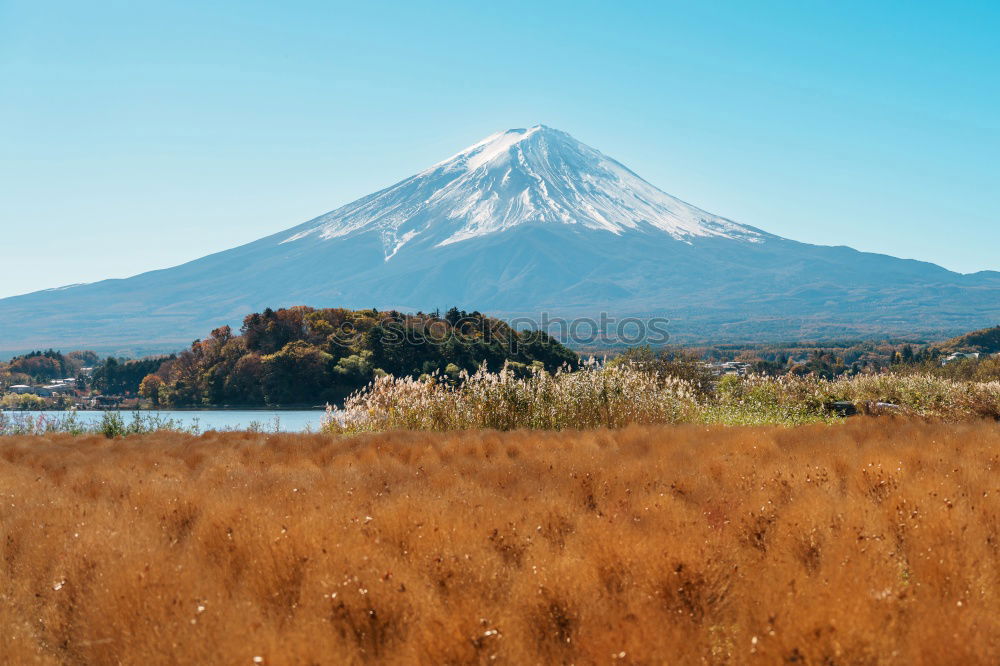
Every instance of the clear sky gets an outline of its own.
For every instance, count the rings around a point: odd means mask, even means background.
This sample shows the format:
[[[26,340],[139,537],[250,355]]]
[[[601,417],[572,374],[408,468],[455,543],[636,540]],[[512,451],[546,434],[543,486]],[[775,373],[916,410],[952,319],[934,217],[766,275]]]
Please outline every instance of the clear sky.
[[[791,238],[929,260],[963,272],[1000,268],[1000,3],[994,2],[507,2],[206,2],[0,0],[0,297],[174,265],[290,227],[406,177],[495,131],[541,123],[564,130],[622,162],[658,187],[712,212]]]

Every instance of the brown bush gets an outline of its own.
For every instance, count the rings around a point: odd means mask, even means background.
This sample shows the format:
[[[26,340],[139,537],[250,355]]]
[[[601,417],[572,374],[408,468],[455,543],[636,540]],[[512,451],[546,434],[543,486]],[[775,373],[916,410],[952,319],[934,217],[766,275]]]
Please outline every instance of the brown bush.
[[[843,425],[782,428],[631,427],[619,431],[394,433],[352,437],[234,433],[191,436],[163,433],[116,440],[62,435],[0,439],[0,654],[4,663],[208,664],[446,663],[618,663],[983,664],[1000,662],[1000,431],[994,423],[928,424],[857,419]]]

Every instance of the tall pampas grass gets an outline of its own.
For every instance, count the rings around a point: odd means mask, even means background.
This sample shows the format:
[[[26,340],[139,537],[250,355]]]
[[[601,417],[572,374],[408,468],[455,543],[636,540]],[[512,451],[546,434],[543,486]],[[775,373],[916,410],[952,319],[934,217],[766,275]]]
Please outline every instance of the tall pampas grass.
[[[520,428],[557,430],[569,428],[619,427],[631,424],[676,423],[694,419],[698,408],[695,389],[682,379],[662,378],[625,366],[601,367],[592,362],[575,371],[565,369],[550,373],[535,367],[519,374],[506,365],[500,372],[491,372],[483,368],[472,374],[463,371],[454,383],[438,375],[419,378],[384,376],[348,398],[342,411],[328,414],[324,427],[331,432],[359,432],[391,429],[442,430],[481,428],[511,430]]]
[[[517,429],[618,428],[633,424],[802,425],[812,423],[834,423],[842,420],[832,406],[835,402],[850,402],[862,413],[890,413],[916,417],[949,420],[1000,418],[1000,382],[961,382],[925,375],[870,374],[830,381],[811,376],[724,376],[708,392],[684,379],[660,376],[628,364],[604,366],[591,362],[576,371],[565,370],[549,373],[535,367],[526,374],[506,367],[498,373],[483,369],[471,374],[463,372],[455,380],[437,375],[419,378],[383,376],[348,398],[342,411],[330,410],[323,424],[327,432],[350,433],[400,429],[406,430]]]

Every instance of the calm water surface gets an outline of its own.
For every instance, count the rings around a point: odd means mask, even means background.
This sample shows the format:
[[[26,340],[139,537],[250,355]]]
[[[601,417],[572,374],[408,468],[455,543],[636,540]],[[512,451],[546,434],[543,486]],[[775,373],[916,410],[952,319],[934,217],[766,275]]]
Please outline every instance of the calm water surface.
[[[321,428],[321,420],[325,413],[323,410],[138,410],[141,414],[156,417],[162,420],[172,420],[186,428],[197,425],[200,431],[213,430],[243,430],[253,427],[267,431],[302,432],[309,430],[316,432]],[[78,410],[76,414],[79,421],[87,423],[99,423],[105,411]],[[57,419],[65,418],[70,413],[65,411],[26,411],[18,414]],[[130,421],[135,410],[119,410],[119,414],[126,423]]]

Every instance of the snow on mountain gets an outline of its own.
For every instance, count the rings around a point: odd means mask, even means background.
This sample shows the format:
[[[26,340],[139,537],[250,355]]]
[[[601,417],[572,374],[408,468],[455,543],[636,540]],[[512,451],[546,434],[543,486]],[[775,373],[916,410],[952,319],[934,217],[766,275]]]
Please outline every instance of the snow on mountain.
[[[573,225],[620,235],[627,232],[656,230],[687,243],[699,237],[716,237],[761,243],[767,234],[702,210],[661,191],[613,159],[575,140],[570,134],[540,125],[527,129],[514,129],[496,133],[411,178],[298,226],[283,242],[347,237],[375,230],[380,234],[387,262],[407,243],[424,239],[440,247],[526,225],[553,224]]]

